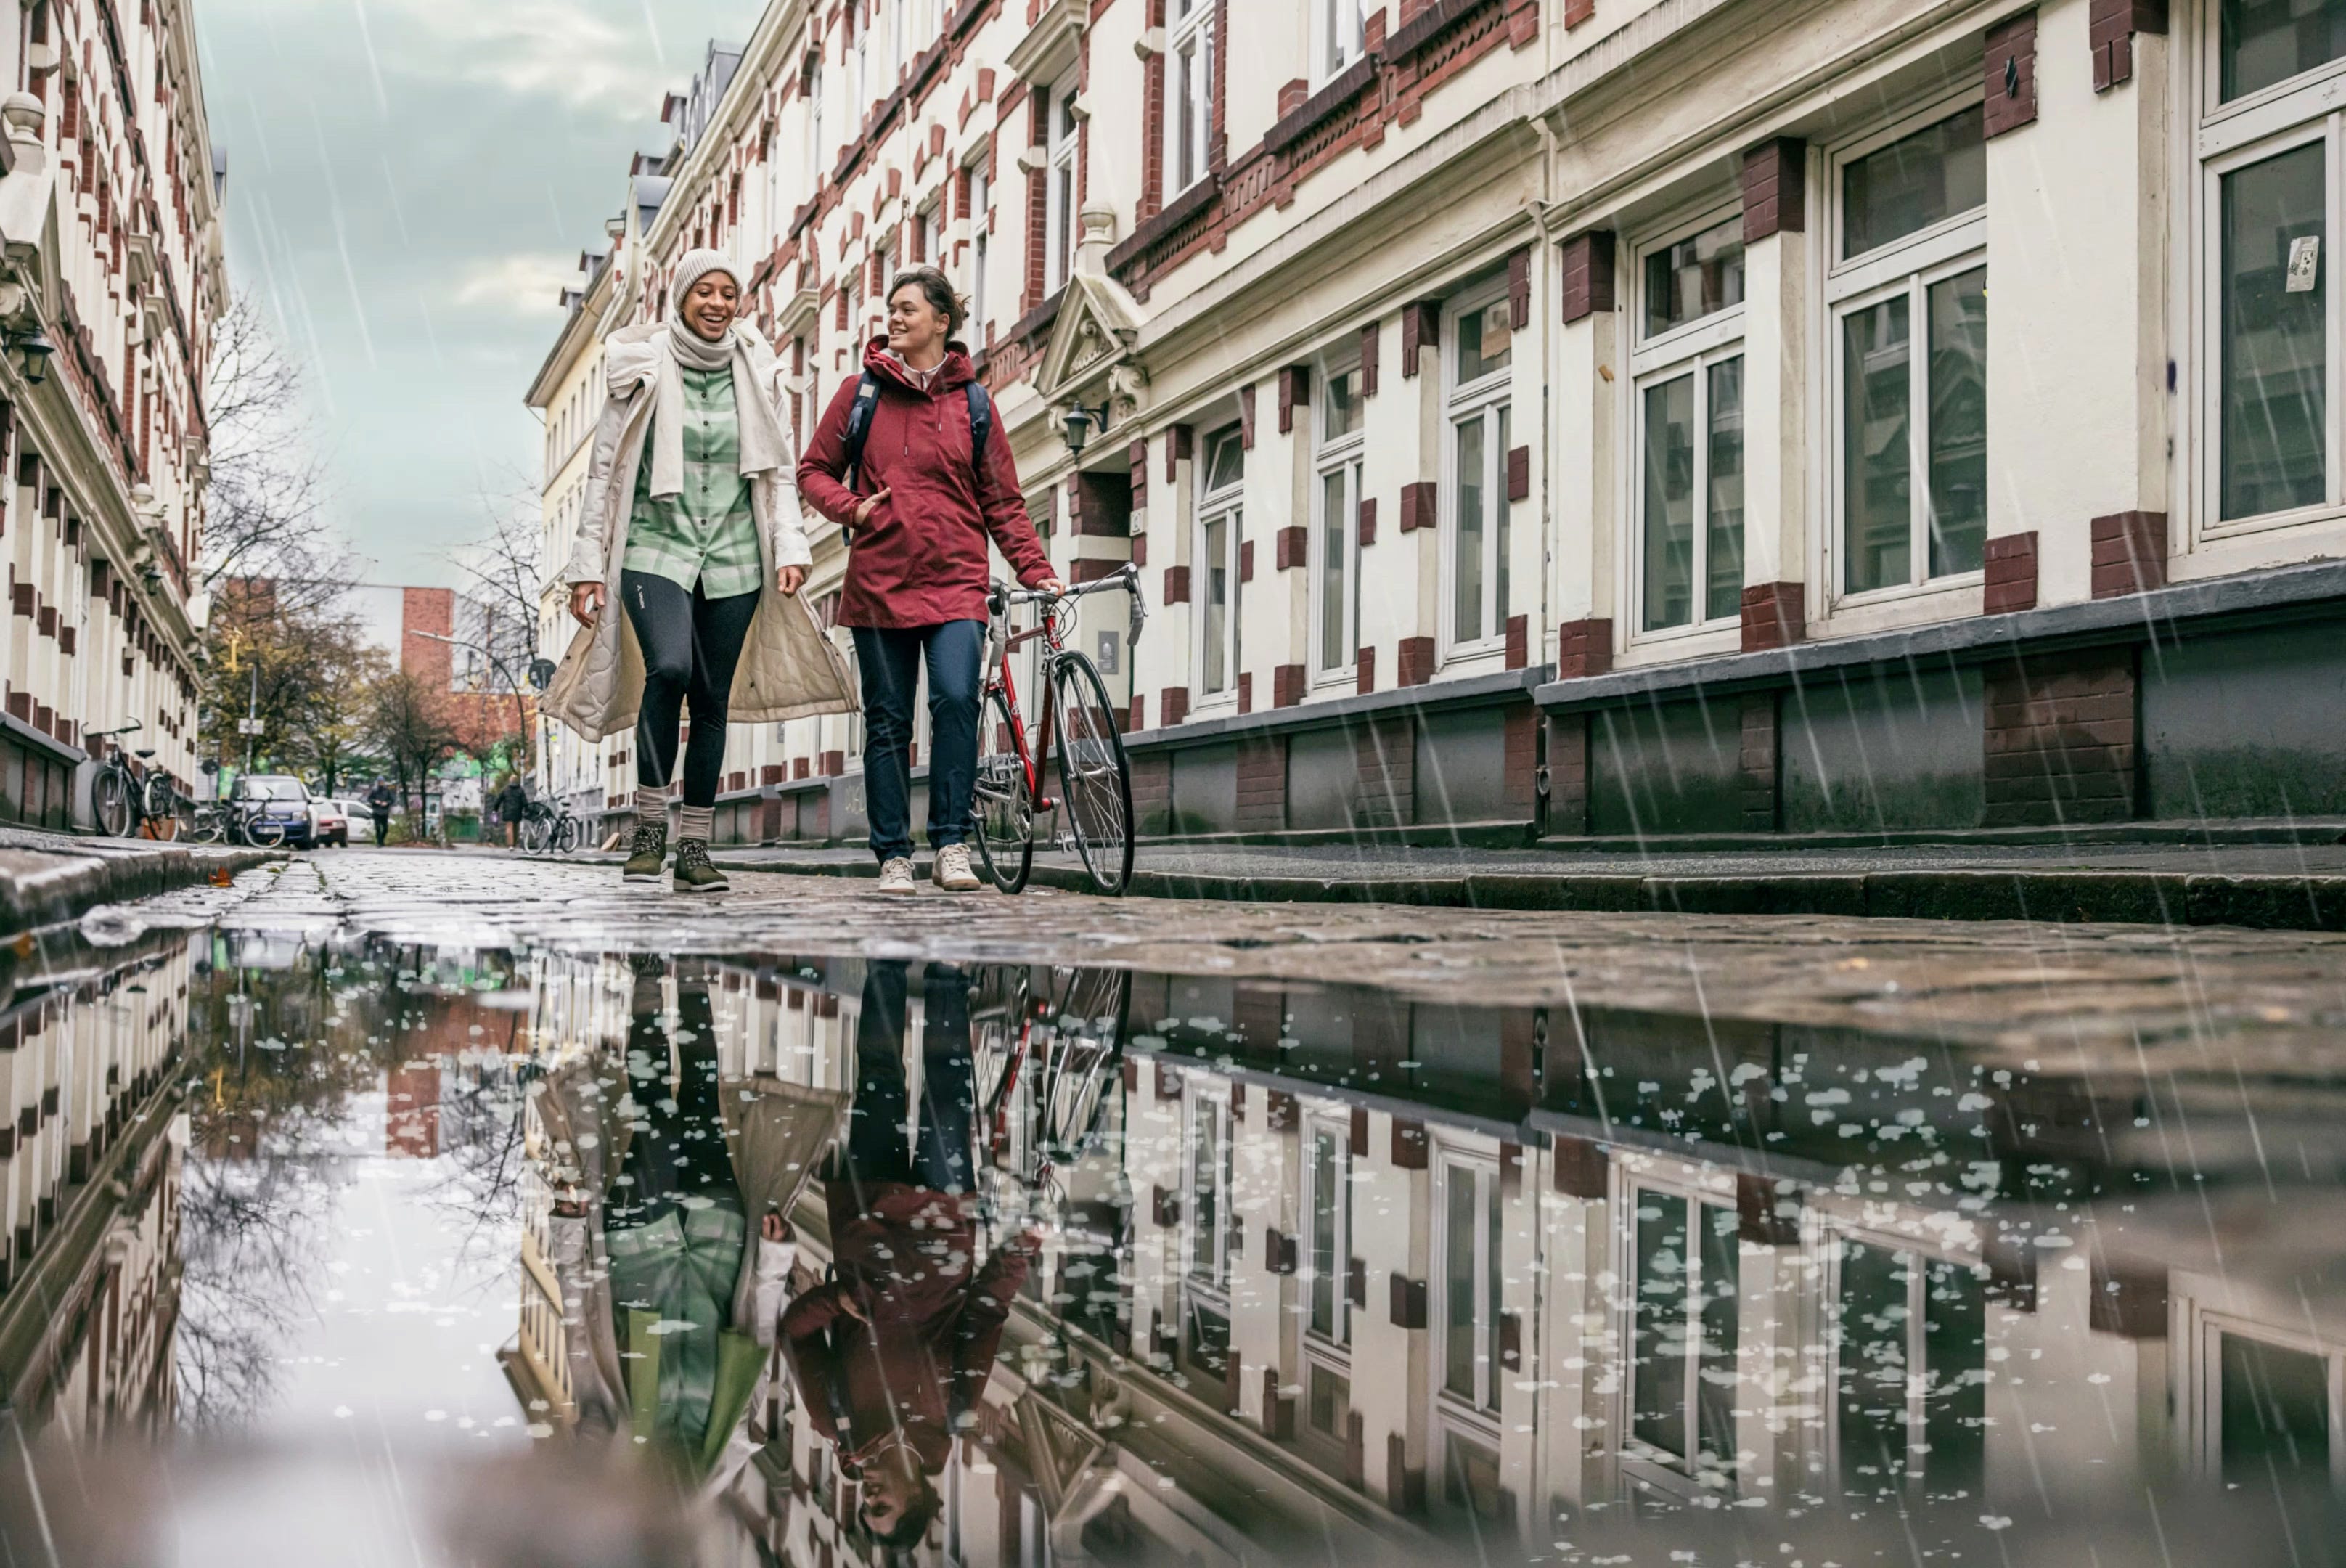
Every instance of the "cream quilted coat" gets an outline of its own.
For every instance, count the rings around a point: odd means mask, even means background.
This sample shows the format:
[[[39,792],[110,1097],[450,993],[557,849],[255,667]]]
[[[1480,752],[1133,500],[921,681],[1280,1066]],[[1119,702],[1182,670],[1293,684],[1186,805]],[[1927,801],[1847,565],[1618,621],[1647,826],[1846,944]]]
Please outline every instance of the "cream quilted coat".
[[[646,459],[653,404],[652,387],[663,322],[620,329],[606,341],[608,394],[596,431],[575,551],[563,575],[568,583],[600,582],[607,590],[597,624],[577,631],[546,697],[546,710],[590,742],[630,728],[637,719],[644,682],[644,660],[631,625],[617,596],[640,465]],[[735,676],[729,718],[741,723],[770,723],[857,708],[855,687],[846,657],[819,624],[803,596],[784,597],[774,584],[780,567],[811,564],[795,484],[794,460],[753,480],[751,499],[763,564],[761,597]],[[780,368],[770,349],[751,334],[758,393],[780,400]]]

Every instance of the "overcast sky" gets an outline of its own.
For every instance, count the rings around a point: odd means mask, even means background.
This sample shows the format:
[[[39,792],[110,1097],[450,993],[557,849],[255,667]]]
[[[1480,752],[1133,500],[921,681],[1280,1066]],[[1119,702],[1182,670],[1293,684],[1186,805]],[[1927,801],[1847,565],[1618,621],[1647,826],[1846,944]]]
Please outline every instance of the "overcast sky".
[[[483,494],[505,494],[539,478],[539,426],[521,401],[562,320],[555,294],[621,205],[631,153],[665,148],[661,95],[689,81],[711,37],[745,40],[761,9],[758,0],[198,0],[194,5],[213,138],[230,156],[227,203],[231,283],[256,292],[280,321],[290,347],[309,365],[316,425],[334,478],[337,517],[371,582],[457,585],[450,552],[486,531]]]

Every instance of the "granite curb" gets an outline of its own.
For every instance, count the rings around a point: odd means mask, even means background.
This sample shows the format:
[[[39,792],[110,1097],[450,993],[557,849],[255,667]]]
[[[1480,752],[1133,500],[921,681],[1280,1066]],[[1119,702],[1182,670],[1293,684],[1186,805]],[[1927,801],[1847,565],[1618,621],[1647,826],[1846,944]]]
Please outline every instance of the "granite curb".
[[[0,939],[11,939],[37,929],[76,920],[100,904],[129,901],[209,881],[223,871],[230,876],[285,857],[281,851],[61,839],[35,849],[20,837],[0,846]]]
[[[1344,903],[1381,902],[1449,908],[1634,913],[1650,912],[2208,926],[2346,932],[2346,876],[2043,869],[1932,869],[1717,875],[1468,872],[1416,878],[1370,878],[1168,872],[1141,868],[1133,875],[1131,895],[1168,899]],[[854,877],[877,876],[871,862],[772,857],[729,858],[719,850],[711,858],[724,871]],[[1090,891],[1089,879],[1079,868],[1036,865],[1031,885],[1069,891]]]

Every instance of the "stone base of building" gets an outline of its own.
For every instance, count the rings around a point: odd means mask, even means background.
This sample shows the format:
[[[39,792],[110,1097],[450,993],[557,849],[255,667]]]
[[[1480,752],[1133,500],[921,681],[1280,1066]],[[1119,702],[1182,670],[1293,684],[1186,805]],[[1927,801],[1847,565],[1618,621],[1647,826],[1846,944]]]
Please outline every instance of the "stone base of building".
[[[86,806],[76,802],[76,787],[86,757],[78,748],[66,745],[11,715],[0,715],[0,821],[66,832],[87,815]]]

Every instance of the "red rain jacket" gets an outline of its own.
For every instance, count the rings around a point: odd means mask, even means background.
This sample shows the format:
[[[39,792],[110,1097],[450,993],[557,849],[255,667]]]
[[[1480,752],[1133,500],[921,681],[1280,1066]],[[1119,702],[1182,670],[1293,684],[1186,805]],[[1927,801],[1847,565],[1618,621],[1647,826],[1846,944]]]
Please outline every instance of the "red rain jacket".
[[[1007,436],[998,418],[989,438],[984,474],[974,473],[966,387],[976,376],[967,352],[954,344],[925,392],[889,354],[883,336],[868,344],[863,367],[880,378],[881,392],[863,449],[859,494],[886,488],[891,494],[855,534],[838,621],[851,627],[911,627],[985,618],[989,535],[1025,586],[1035,586],[1054,572],[1026,511]],[[823,516],[851,528],[859,496],[845,486],[845,433],[859,382],[852,378],[842,382],[801,459],[797,475],[800,493]]]

